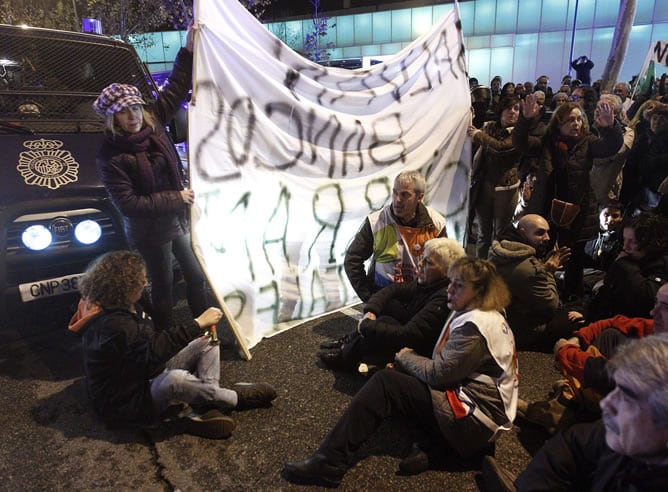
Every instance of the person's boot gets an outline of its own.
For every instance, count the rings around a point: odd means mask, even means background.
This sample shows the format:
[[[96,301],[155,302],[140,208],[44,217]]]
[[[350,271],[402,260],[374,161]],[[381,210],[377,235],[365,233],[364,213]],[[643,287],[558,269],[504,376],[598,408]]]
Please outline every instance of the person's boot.
[[[182,419],[184,426],[185,432],[193,435],[210,439],[221,439],[229,437],[236,426],[236,422],[230,417],[217,409],[212,409],[202,414],[198,414],[193,412]]]
[[[330,462],[324,455],[317,453],[305,460],[300,462],[289,462],[285,464],[284,470],[287,480],[303,483],[319,484],[327,486],[338,486],[346,472],[347,468]]]
[[[343,352],[341,348],[330,350],[325,350],[318,353],[318,357],[325,367],[329,369],[339,371],[343,371],[346,369],[343,354]]]
[[[324,350],[328,350],[339,349],[345,344],[350,342],[351,336],[357,332],[353,332],[352,334],[347,334],[335,340],[327,340],[320,343],[320,349]]]
[[[244,410],[254,408],[271,406],[271,403],[277,396],[276,390],[270,385],[266,383],[235,383],[231,389],[237,393],[238,399],[236,410]]]
[[[417,442],[412,444],[412,445],[408,455],[400,461],[399,466],[400,472],[405,475],[413,475],[421,473],[425,471],[429,468],[429,458],[427,453],[423,450],[421,448]]]

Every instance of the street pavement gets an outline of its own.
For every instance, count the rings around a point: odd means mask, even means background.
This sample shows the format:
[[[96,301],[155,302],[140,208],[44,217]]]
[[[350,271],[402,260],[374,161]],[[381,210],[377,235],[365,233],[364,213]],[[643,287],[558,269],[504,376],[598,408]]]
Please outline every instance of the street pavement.
[[[296,327],[264,340],[251,350],[252,360],[242,360],[229,330],[222,330],[222,387],[240,381],[266,381],[277,387],[278,397],[271,408],[232,413],[238,425],[230,439],[210,440],[183,434],[179,423],[167,424],[156,429],[109,430],[95,420],[87,406],[79,339],[66,331],[67,314],[32,309],[0,327],[0,429],[0,489],[6,491],[59,490],[171,490],[194,491],[233,490],[303,490],[317,487],[292,484],[281,476],[284,462],[305,459],[313,452],[367,378],[360,374],[334,373],[316,364],[319,342],[348,333],[356,326],[355,311],[339,312]],[[410,447],[417,430],[401,421],[387,421],[359,451],[357,464],[345,475],[340,490],[480,490],[479,462],[466,462],[451,455],[437,456],[431,469],[417,476],[399,476],[398,464]],[[496,458],[513,473],[521,470],[548,435],[522,422],[497,442]],[[527,400],[544,399],[557,375],[550,353],[520,352],[520,396]]]

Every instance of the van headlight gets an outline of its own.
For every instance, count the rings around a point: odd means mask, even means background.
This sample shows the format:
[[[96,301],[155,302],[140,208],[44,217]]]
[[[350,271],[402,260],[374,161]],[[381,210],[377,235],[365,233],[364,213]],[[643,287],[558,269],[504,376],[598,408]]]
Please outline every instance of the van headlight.
[[[88,245],[92,244],[98,241],[102,234],[101,226],[93,220],[84,220],[77,224],[74,230],[74,234],[76,238],[80,243]]]
[[[45,249],[52,243],[52,233],[43,225],[31,225],[24,230],[21,237],[24,245],[29,249],[35,251],[40,251]]]

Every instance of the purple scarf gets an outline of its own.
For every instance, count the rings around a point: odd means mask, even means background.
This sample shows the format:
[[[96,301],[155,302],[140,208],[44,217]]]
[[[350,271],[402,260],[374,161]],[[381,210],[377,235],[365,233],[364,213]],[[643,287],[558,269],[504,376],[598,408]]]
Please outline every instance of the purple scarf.
[[[107,133],[107,142],[113,147],[124,153],[135,155],[137,162],[140,182],[139,185],[142,194],[149,194],[155,191],[155,181],[152,166],[149,157],[149,150],[162,155],[166,161],[169,172],[169,181],[173,190],[182,190],[183,187],[180,174],[177,167],[177,157],[171,146],[166,145],[165,141],[156,134],[151,127],[147,126],[135,134],[125,134],[115,137]]]

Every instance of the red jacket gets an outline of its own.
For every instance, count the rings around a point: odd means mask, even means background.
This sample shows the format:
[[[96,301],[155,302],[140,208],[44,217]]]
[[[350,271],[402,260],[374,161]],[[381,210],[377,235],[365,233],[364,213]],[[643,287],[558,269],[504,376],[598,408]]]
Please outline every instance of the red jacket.
[[[618,315],[611,318],[601,320],[590,324],[573,333],[580,339],[580,347],[573,344],[564,345],[555,356],[557,364],[567,377],[572,377],[584,383],[586,379],[587,365],[592,366],[590,359],[596,358],[605,361],[605,357],[596,351],[588,350],[591,346],[595,346],[594,342],[597,336],[607,329],[616,329],[630,338],[641,338],[653,334],[653,320],[644,318],[630,318],[622,315]]]

